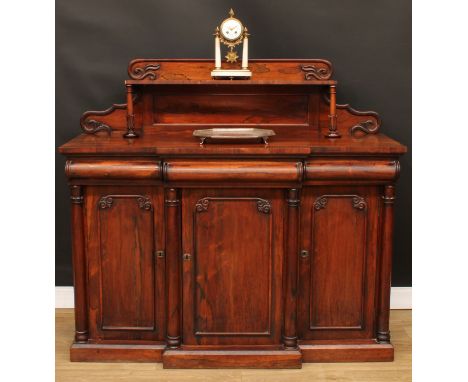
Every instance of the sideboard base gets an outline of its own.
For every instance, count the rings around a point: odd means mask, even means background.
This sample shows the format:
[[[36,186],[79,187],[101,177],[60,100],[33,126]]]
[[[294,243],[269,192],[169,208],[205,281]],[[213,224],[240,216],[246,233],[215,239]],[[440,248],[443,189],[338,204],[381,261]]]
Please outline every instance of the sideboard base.
[[[394,359],[394,348],[392,344],[377,344],[346,344],[342,345],[338,344],[328,345],[309,345],[301,344],[300,348],[302,352],[302,362],[308,363],[345,362],[392,362]]]
[[[168,350],[163,353],[163,367],[176,369],[181,368],[185,369],[228,368],[263,368],[267,369],[302,368],[302,355],[300,350],[197,350]]]
[[[70,361],[75,362],[162,362],[162,355],[166,347],[164,344],[158,345],[103,344],[85,344],[73,343],[70,349]]]
[[[76,343],[71,346],[70,353],[70,361],[78,362],[162,362],[164,368],[182,368],[187,369],[194,368],[301,368],[302,363],[349,362],[390,362],[394,360],[394,349],[392,344],[335,344],[331,345],[317,344],[310,345],[301,343],[298,350],[175,350],[167,349],[163,344],[157,345],[93,344],[80,344]]]

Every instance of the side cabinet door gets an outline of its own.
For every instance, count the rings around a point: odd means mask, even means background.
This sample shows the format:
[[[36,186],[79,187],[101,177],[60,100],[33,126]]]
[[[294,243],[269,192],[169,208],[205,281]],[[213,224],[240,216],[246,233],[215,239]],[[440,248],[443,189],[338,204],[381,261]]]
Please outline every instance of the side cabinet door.
[[[260,189],[244,190],[240,189],[222,190],[183,190],[182,209],[184,258],[183,262],[183,333],[184,345],[258,345],[279,344],[281,332],[281,310],[282,304],[281,289],[283,262],[283,223],[285,203],[285,191]]]
[[[164,289],[164,258],[161,252],[159,258],[156,251],[163,250],[163,190],[150,186],[140,187],[98,186],[87,187],[85,196],[87,257],[89,286],[88,290],[90,338],[94,340],[156,340],[163,339]]]
[[[374,187],[311,187],[303,189],[301,215],[301,255],[299,261],[298,328],[300,338],[312,340],[374,338],[374,317],[376,278],[376,264],[378,245],[379,219],[379,205],[378,189]]]

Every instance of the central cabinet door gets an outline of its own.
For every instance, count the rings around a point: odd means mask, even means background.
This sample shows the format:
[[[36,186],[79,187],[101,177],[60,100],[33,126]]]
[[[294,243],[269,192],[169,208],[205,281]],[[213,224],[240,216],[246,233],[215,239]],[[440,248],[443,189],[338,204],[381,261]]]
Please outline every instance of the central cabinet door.
[[[281,290],[283,267],[283,224],[285,203],[284,190],[246,189],[202,189],[183,189],[182,204],[183,247],[183,333],[184,345],[263,345],[280,344],[282,308]]]

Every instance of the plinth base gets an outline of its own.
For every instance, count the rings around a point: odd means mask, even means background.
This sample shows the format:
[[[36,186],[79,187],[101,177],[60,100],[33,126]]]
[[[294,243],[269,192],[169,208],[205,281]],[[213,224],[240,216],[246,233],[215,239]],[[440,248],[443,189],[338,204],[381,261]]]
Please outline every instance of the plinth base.
[[[257,350],[253,349],[243,350],[220,349],[206,350],[167,349],[164,345],[134,345],[112,344],[73,344],[70,350],[70,361],[84,362],[163,362],[163,368],[266,368],[301,368],[302,363],[315,362],[383,362],[394,361],[394,347],[390,344],[368,343],[366,344],[300,344],[298,350]]]
[[[186,369],[207,368],[264,368],[268,369],[277,368],[302,368],[302,355],[300,350],[204,350],[168,350],[163,353],[163,368],[182,368]]]
[[[218,69],[214,69],[211,73],[212,78],[215,79],[250,79],[252,75],[251,71],[247,69],[228,70]]]

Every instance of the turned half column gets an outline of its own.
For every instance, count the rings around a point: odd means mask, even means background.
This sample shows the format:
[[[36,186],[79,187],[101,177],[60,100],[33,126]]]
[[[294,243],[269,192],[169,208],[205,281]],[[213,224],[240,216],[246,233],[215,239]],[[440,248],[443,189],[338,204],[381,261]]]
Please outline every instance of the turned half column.
[[[180,247],[181,238],[180,233],[180,201],[178,197],[176,189],[168,189],[165,196],[166,216],[166,268],[167,312],[167,330],[166,339],[168,348],[176,348],[180,346],[181,342],[180,329],[181,331],[180,316],[180,258],[181,254]]]
[[[383,215],[382,238],[382,250],[380,262],[380,283],[379,304],[377,326],[377,340],[381,343],[390,343],[389,319],[390,305],[391,278],[392,262],[393,240],[393,227],[395,190],[393,185],[388,185],[384,187],[384,193],[382,197],[383,201]]]
[[[71,197],[72,239],[72,252],[73,264],[74,286],[75,312],[75,342],[80,343],[87,342],[88,338],[87,300],[86,282],[87,276],[87,272],[84,239],[83,210],[83,200],[82,187],[74,185],[70,187]]]
[[[287,223],[286,242],[285,280],[284,316],[284,323],[283,342],[286,348],[297,349],[297,270],[298,248],[298,235],[299,201],[297,188],[288,190],[287,205]]]

